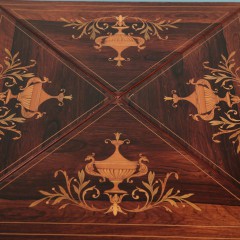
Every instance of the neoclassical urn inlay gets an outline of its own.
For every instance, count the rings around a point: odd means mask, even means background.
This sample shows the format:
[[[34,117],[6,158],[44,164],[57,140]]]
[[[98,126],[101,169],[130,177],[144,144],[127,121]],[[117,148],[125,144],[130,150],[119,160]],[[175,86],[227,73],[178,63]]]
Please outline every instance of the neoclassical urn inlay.
[[[107,179],[113,183],[114,187],[112,189],[104,191],[107,193],[127,193],[126,191],[119,189],[118,185],[126,179],[128,182],[131,181],[130,178],[144,176],[148,171],[148,167],[142,162],[148,162],[147,158],[141,154],[139,155],[140,157],[138,161],[131,161],[125,158],[119,151],[120,146],[124,144],[124,143],[129,144],[130,142],[128,139],[120,140],[121,133],[115,133],[115,140],[106,139],[104,143],[111,143],[115,147],[115,151],[111,156],[104,160],[100,161],[96,161],[94,157],[95,156],[94,152],[92,155],[87,156],[85,160],[90,160],[91,162],[86,165],[85,169],[87,173],[94,176],[98,176],[103,178],[103,182]],[[96,168],[96,171],[93,169]]]

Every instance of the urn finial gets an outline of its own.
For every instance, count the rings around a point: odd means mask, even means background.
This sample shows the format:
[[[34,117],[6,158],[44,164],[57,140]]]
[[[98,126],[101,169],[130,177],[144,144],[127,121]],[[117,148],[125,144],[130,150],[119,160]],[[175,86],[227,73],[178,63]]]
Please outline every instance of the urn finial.
[[[57,98],[59,102],[59,106],[63,106],[64,104],[64,99],[68,100],[72,100],[72,95],[66,95],[68,96],[64,95],[64,94],[66,90],[65,89],[61,89],[61,92],[60,93],[57,97]]]

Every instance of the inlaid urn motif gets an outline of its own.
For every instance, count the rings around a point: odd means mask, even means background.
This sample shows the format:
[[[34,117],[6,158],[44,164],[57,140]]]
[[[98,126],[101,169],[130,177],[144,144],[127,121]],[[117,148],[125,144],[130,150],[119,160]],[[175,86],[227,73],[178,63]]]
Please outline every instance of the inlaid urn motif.
[[[60,204],[59,210],[66,208],[69,205],[79,207],[88,211],[110,213],[116,216],[121,213],[126,215],[129,212],[134,212],[136,213],[146,211],[155,208],[162,208],[169,212],[172,212],[171,207],[165,205],[169,204],[174,207],[178,207],[178,203],[184,207],[188,205],[198,211],[202,210],[196,205],[188,200],[188,198],[195,194],[191,193],[180,195],[180,189],[174,192],[174,188],[167,189],[167,183],[169,178],[174,176],[177,181],[179,177],[176,172],[167,173],[163,180],[155,179],[155,173],[148,170],[148,168],[144,162],[149,162],[148,158],[139,153],[139,160],[135,161],[129,160],[122,155],[120,151],[120,148],[124,143],[129,144],[130,140],[127,139],[123,140],[120,139],[121,133],[116,132],[114,140],[106,139],[105,144],[111,143],[115,148],[114,153],[106,159],[102,160],[95,160],[95,154],[88,155],[85,159],[85,161],[91,161],[85,165],[85,170],[78,171],[77,177],[69,177],[66,171],[62,170],[56,171],[54,175],[55,178],[61,174],[64,178],[65,182],[64,185],[52,188],[52,192],[43,191],[39,191],[43,197],[30,204],[30,207],[34,207],[42,202],[52,205]],[[136,203],[137,207],[129,209],[127,205],[124,204],[124,200],[127,195],[131,200],[132,202],[137,201],[143,202],[142,204]],[[142,181],[142,186],[136,186],[134,182],[131,178],[138,178],[143,176],[147,174],[147,181]],[[86,180],[86,173],[90,176],[99,178],[99,184],[95,185],[91,185],[91,179]],[[104,196],[108,197],[106,204],[97,205],[96,199],[103,197]],[[112,183],[113,187],[103,191],[99,187],[104,185],[108,181]],[[132,186],[134,190],[129,190],[128,185]],[[90,200],[96,200],[93,202]]]
[[[71,27],[79,32],[78,36],[72,35],[72,39],[79,39],[86,35],[90,37],[90,39],[95,40],[94,48],[100,50],[104,47],[109,47],[113,49],[117,52],[117,57],[109,57],[107,61],[116,61],[116,67],[122,67],[122,62],[132,60],[128,57],[122,57],[123,50],[124,51],[131,47],[135,47],[139,51],[145,49],[145,43],[152,38],[150,37],[156,36],[160,40],[167,40],[168,36],[162,36],[162,32],[163,32],[172,28],[179,28],[175,25],[180,22],[182,19],[172,20],[167,20],[159,18],[152,20],[139,17],[125,16],[121,15],[115,16],[107,16],[94,19],[88,20],[82,17],[78,19],[74,20],[68,20],[64,18],[60,18],[60,20],[66,23],[63,27]],[[115,22],[113,25],[108,22],[113,20]]]
[[[179,101],[187,101],[195,106],[197,110],[197,114],[189,114],[193,119],[197,121],[201,119],[208,122],[213,126],[218,128],[216,133],[212,134],[212,140],[217,143],[221,142],[220,136],[228,135],[231,142],[236,145],[237,153],[240,153],[240,120],[238,110],[240,101],[240,97],[234,93],[234,86],[240,86],[240,77],[239,73],[240,67],[236,66],[236,62],[234,58],[236,51],[230,53],[227,57],[221,54],[221,60],[215,68],[209,66],[209,62],[204,62],[203,67],[211,73],[205,75],[200,79],[195,82],[192,78],[187,84],[195,86],[195,90],[189,95],[185,97],[180,97],[176,94],[176,90],[172,90],[172,97],[167,96],[163,97],[165,101],[173,101],[172,106],[176,108]],[[221,104],[225,104],[228,109],[227,111],[219,111],[219,114],[215,114],[215,109],[221,110]]]
[[[144,176],[148,171],[148,167],[142,162],[148,162],[147,158],[141,154],[138,161],[131,161],[125,158],[119,151],[119,147],[124,143],[129,144],[130,142],[128,139],[120,140],[121,133],[115,133],[116,140],[105,139],[105,143],[110,143],[115,146],[115,151],[111,156],[104,160],[100,161],[95,161],[94,154],[87,156],[85,160],[91,160],[91,162],[86,165],[85,170],[90,175],[102,177],[105,182],[106,178],[113,183],[114,187],[112,189],[104,191],[107,193],[127,193],[126,191],[119,189],[118,185],[124,181],[126,178],[129,183],[130,178]],[[96,172],[94,169],[95,166]]]
[[[113,48],[118,54],[116,57],[107,59],[110,61],[117,61],[117,65],[118,67],[122,66],[122,61],[130,61],[130,58],[126,58],[122,57],[122,52],[126,49],[130,47],[137,47],[139,51],[145,48],[144,43],[145,45],[145,41],[143,37],[132,36],[131,34],[127,34],[122,31],[125,30],[129,28],[130,27],[126,25],[124,21],[125,18],[121,15],[117,17],[116,18],[117,22],[116,23],[112,28],[117,30],[118,31],[114,34],[110,34],[106,36],[102,36],[95,39],[95,44],[96,42],[95,48],[100,50],[101,48],[105,46]]]
[[[208,81],[204,79],[200,79],[195,82],[194,83],[194,79],[192,79],[187,83],[195,86],[195,90],[189,95],[185,97],[182,97],[178,96],[175,90],[172,91],[172,97],[164,97],[165,101],[173,100],[173,107],[177,107],[177,103],[180,101],[187,101],[193,104],[196,108],[198,113],[196,114],[190,114],[194,120],[198,120],[199,117],[203,119],[204,120],[209,121],[213,119],[215,114],[215,109],[220,109],[219,103],[224,102],[230,107],[240,102],[240,98],[237,96],[233,95],[229,92],[226,93],[224,97],[221,97],[217,95],[217,91],[212,89],[211,85]]]
[[[47,101],[51,99],[55,99],[59,101],[59,105],[62,106],[63,104],[63,100],[66,99],[71,100],[73,96],[69,95],[70,96],[64,96],[65,89],[62,89],[60,94],[56,96],[52,96],[45,92],[43,88],[43,84],[46,83],[50,83],[49,79],[45,77],[44,77],[42,81],[39,77],[34,77],[29,79],[25,87],[20,87],[21,92],[15,95],[11,93],[13,92],[9,88],[7,91],[5,103],[6,105],[11,99],[15,99],[19,102],[15,105],[22,108],[21,109],[21,115],[25,118],[31,118],[35,116],[36,118],[37,119],[41,117],[45,114],[47,113],[43,112],[40,112],[39,109],[40,105]]]
[[[47,77],[43,77],[43,81],[40,77],[36,77],[34,73],[29,70],[34,67],[38,63],[34,60],[30,60],[30,65],[22,65],[21,60],[19,57],[19,52],[12,54],[9,49],[5,49],[6,56],[4,60],[4,65],[0,63],[0,81],[4,81],[2,83],[7,90],[0,92],[0,140],[5,137],[7,133],[12,133],[12,140],[17,140],[21,138],[22,134],[20,130],[18,129],[18,125],[24,123],[26,119],[33,118],[37,119],[42,117],[42,116],[47,113],[39,111],[39,107],[45,102],[51,99],[56,99],[59,103],[60,106],[62,106],[64,100],[71,100],[73,95],[65,96],[65,89],[61,89],[60,94],[56,96],[49,95],[43,88],[44,83],[51,83]],[[10,103],[15,101],[18,102],[14,105]],[[17,107],[21,109],[21,112],[17,111]],[[14,87],[15,89],[11,88]]]

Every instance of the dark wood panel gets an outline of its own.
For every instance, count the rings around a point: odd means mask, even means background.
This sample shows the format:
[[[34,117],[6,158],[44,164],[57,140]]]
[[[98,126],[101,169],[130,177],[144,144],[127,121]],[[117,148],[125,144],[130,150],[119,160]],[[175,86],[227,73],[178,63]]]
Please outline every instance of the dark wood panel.
[[[126,225],[122,224],[116,225],[109,225],[105,224],[99,225],[95,224],[87,225],[80,225],[82,224],[75,225],[71,225],[71,234],[68,234],[69,228],[69,224],[51,224],[51,232],[49,232],[49,224],[42,224],[43,227],[41,232],[38,231],[38,225],[34,224],[19,223],[15,223],[10,225],[4,223],[1,229],[4,232],[8,232],[10,227],[14,228],[14,233],[21,234],[26,233],[26,227],[31,227],[30,231],[27,231],[31,236],[31,234],[38,235],[48,235],[52,234],[61,236],[68,235],[70,236],[79,235],[79,237],[85,237],[89,236],[96,237],[98,236],[107,237],[127,236],[132,238],[137,239],[142,236],[147,232],[150,234],[146,235],[150,238],[165,237],[169,236],[169,232],[173,232],[172,233],[171,237],[178,237],[182,235],[182,231],[184,231],[185,226],[170,226],[164,225],[140,226]],[[194,240],[194,237],[202,237],[203,239],[206,237],[209,239],[216,238],[217,236],[223,238],[231,238],[233,239],[239,237],[237,227],[222,227],[194,226],[188,225],[188,231],[183,235],[186,237],[192,237]],[[201,236],[199,236],[199,230],[203,230]]]
[[[208,68],[208,66],[215,69],[219,69],[220,61],[224,61],[221,55],[228,57],[234,50],[236,53],[231,59],[231,63],[235,63],[235,68],[237,68],[239,62],[238,49],[238,41],[236,33],[230,29],[240,25],[238,18],[233,18],[224,26],[224,30],[217,31],[208,37],[184,54],[174,63],[168,66],[158,76],[154,76],[149,82],[130,94],[130,98],[133,103],[133,107],[137,108],[144,114],[164,128],[172,135],[181,140],[183,144],[207,161],[212,162],[225,171],[238,181],[240,176],[239,168],[240,164],[238,149],[238,142],[232,144],[231,134],[224,134],[217,138],[221,143],[214,142],[212,138],[218,131],[219,126],[213,125],[213,121],[221,120],[221,117],[226,118],[226,114],[230,109],[238,111],[238,102],[231,99],[232,107],[227,105],[227,100],[221,99],[219,104],[213,99],[219,96],[222,98],[227,94],[238,95],[239,87],[236,80],[233,89],[225,89],[220,85],[224,81],[216,82],[210,78],[214,76]],[[197,99],[201,105],[202,109],[194,107],[198,102],[193,106],[194,99],[186,99],[186,101],[181,101],[181,97],[185,98],[195,91],[195,85],[187,83],[192,79],[194,83],[204,78],[202,85],[210,84],[206,89],[210,89],[209,92]],[[177,108],[172,107],[173,101],[171,98],[165,99],[165,97],[173,97],[172,90],[176,90],[175,100]],[[202,112],[204,114],[197,116],[194,120],[191,116]],[[217,106],[221,107],[221,111],[213,110]],[[208,111],[202,110],[207,103]],[[216,88],[219,93],[212,93]],[[225,87],[232,85],[228,82]],[[232,40],[233,36],[235,39],[234,44]],[[227,73],[230,78],[231,81],[232,77]],[[228,34],[230,30],[232,35]],[[205,78],[207,74],[209,77]],[[206,94],[212,94],[211,96]],[[234,118],[238,119],[238,116]]]
[[[15,1],[0,1],[0,55],[0,110],[11,109],[10,118],[4,120],[5,115],[0,111],[0,214],[0,239],[95,239],[140,239],[240,239],[239,146],[239,79],[238,75],[240,38],[239,33],[239,4],[221,3],[101,3],[55,2],[51,3]],[[66,98],[63,106],[57,106],[62,97],[47,100],[41,89],[52,96],[56,96],[65,88],[65,95],[72,95],[72,99]],[[3,72],[13,60],[16,67],[31,66]],[[36,120],[33,115],[38,111],[47,113]],[[85,25],[85,30],[80,38],[75,39],[71,36],[80,34]],[[39,84],[46,76],[52,81]],[[179,105],[175,108],[171,107],[174,100]],[[27,83],[35,76],[35,80],[26,87]],[[221,142],[214,142],[212,138],[219,131],[215,138]],[[21,138],[13,140],[20,132]],[[191,84],[186,84],[190,79],[194,79]],[[64,27],[68,20],[70,25]],[[16,107],[17,102],[22,106]]]
[[[17,117],[21,118],[21,122],[14,122],[16,131],[12,131],[7,128],[11,123],[6,119],[7,127],[2,122],[1,127],[3,134],[0,146],[1,152],[1,160],[0,167],[2,174],[4,169],[16,166],[15,162],[20,163],[24,161],[30,156],[36,154],[52,140],[61,136],[61,133],[78,123],[92,112],[101,106],[106,98],[104,95],[104,90],[100,90],[77,72],[73,71],[67,64],[50,50],[42,45],[24,29],[4,15],[1,24],[3,32],[7,27],[9,34],[2,36],[1,52],[3,57],[9,57],[7,53],[4,49],[7,48],[12,55],[19,54],[15,60],[16,67],[8,71],[1,81],[2,87],[2,94],[7,91],[1,104],[1,120],[4,113],[7,113],[6,107],[11,110],[5,118],[13,114]],[[16,83],[12,86],[7,86],[8,83],[12,84],[10,77],[19,72],[18,66],[27,68],[22,70],[21,80],[15,77]],[[22,93],[22,94],[11,98],[7,101],[7,96]],[[8,68],[3,58],[2,62],[4,70]],[[16,107],[17,102],[21,104],[21,107]],[[50,82],[45,82],[44,78],[48,78]],[[33,95],[29,96],[29,91],[33,91]],[[55,99],[46,100],[55,95]],[[31,77],[26,76],[23,74],[31,74]],[[50,94],[45,97],[45,93]],[[22,64],[17,66],[18,62]],[[28,87],[25,86],[31,82]],[[26,88],[22,91],[21,88]]]
[[[22,175],[19,171],[19,178],[1,190],[1,198],[6,200],[1,200],[1,219],[5,221],[20,221],[23,211],[25,214],[25,221],[53,221],[88,222],[135,223],[142,224],[146,223],[153,224],[157,223],[166,224],[194,224],[200,225],[205,224],[215,225],[221,224],[220,218],[223,224],[225,220],[221,215],[227,213],[230,225],[239,223],[239,214],[233,210],[237,207],[229,207],[232,205],[239,205],[239,201],[234,196],[230,194],[231,189],[227,190],[221,186],[224,182],[218,183],[201,170],[200,166],[193,165],[188,159],[177,152],[121,108],[117,107],[106,114],[87,128],[82,131],[73,138],[69,138],[67,143],[58,147],[44,159],[38,158],[39,163]],[[138,159],[138,154],[141,153],[149,158],[148,169],[156,173],[156,178],[162,179],[170,172],[177,172],[179,176],[179,181],[173,178],[168,181],[168,188],[181,189],[181,194],[194,193],[190,200],[203,209],[200,213],[188,206],[176,208],[172,209],[174,213],[169,213],[160,208],[137,213],[129,213],[126,215],[119,213],[116,217],[111,214],[106,214],[82,210],[75,207],[70,207],[63,210],[58,210],[59,206],[55,205],[46,205],[44,202],[33,208],[29,208],[29,204],[35,200],[40,199],[41,195],[38,190],[50,191],[54,185],[64,185],[62,177],[54,179],[54,172],[60,169],[64,170],[71,177],[76,176],[78,172],[85,167],[87,162],[84,160],[87,155],[95,151],[97,160],[102,160],[110,156],[113,152],[114,148],[103,141],[107,138],[114,139],[113,134],[115,131],[123,132],[122,139],[127,138],[131,140],[131,145],[126,145],[121,147],[121,152],[126,159]],[[145,176],[134,179],[134,186],[125,182],[121,187],[129,193],[133,191],[135,185],[140,187],[142,180],[147,181],[146,174]],[[87,174],[86,178],[91,180],[92,185],[96,185],[101,192],[111,187],[110,182],[100,184],[97,178]],[[92,202],[96,206],[108,206],[108,198],[102,194],[97,201]],[[128,195],[122,205],[132,209],[137,202]],[[119,122],[118,119],[124,119],[124,122]],[[88,200],[92,201],[91,197],[87,196]],[[139,203],[144,202],[144,197]],[[10,203],[15,203],[12,207]],[[111,125],[112,121],[116,124]]]
[[[65,6],[64,12],[62,6],[56,6],[40,9],[36,7],[29,8],[24,6],[16,6],[11,8],[11,12],[20,19],[26,20],[32,30],[38,32],[42,37],[62,51],[63,51],[80,66],[85,68],[92,73],[104,84],[115,91],[126,89],[141,79],[159,66],[165,63],[170,56],[174,57],[174,52],[179,52],[194,42],[206,32],[217,26],[231,12],[235,10],[234,8],[217,8],[205,7],[198,9],[194,9],[192,13],[187,9],[183,7],[175,8],[167,8],[157,7],[154,9],[151,7],[142,8],[141,6],[127,7],[110,7],[106,6],[104,10],[86,6],[76,5],[74,8]],[[101,28],[105,22],[111,26],[104,30],[96,26],[96,38],[89,39],[88,33],[84,34],[80,39],[72,39],[72,35],[80,36],[81,32],[71,28],[73,27],[62,27],[66,24],[61,19],[62,17],[71,22],[76,19],[81,19],[85,22],[95,19],[104,18],[100,22]],[[136,24],[137,29],[141,27],[141,21],[149,18],[149,22],[158,19],[170,21],[170,23],[167,27],[162,26],[162,28],[159,32],[161,39],[158,39],[154,32],[147,37],[141,34],[132,27],[132,24]],[[108,33],[112,33],[114,37],[112,41],[125,41],[122,56],[127,60],[129,57],[129,61],[121,61],[122,67],[116,67],[116,61],[108,61],[108,59],[117,56],[117,48],[111,40],[102,40],[101,53],[93,47],[98,45],[96,42],[98,36],[107,36]],[[109,17],[114,16],[128,16],[124,22],[129,28],[123,30],[126,34],[130,33],[134,37],[142,37],[141,42],[141,46],[145,46],[144,50],[130,45],[139,40],[123,35],[122,40],[115,35],[118,29],[110,27],[117,23],[116,19]],[[182,20],[175,24],[170,24],[180,18]],[[163,40],[166,36],[168,40]],[[137,21],[136,18],[142,18]],[[128,73],[126,77],[126,70]]]

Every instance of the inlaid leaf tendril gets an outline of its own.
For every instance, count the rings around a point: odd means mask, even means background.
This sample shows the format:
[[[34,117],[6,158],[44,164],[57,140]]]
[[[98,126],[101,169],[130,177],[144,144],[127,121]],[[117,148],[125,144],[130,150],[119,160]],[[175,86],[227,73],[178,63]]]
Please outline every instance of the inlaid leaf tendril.
[[[55,172],[54,176],[55,178],[60,174],[62,174],[64,178],[65,182],[65,187],[58,185],[58,187],[53,187],[51,192],[44,191],[40,190],[39,192],[46,197],[44,197],[34,202],[29,207],[33,207],[44,201],[47,204],[53,205],[60,204],[60,205],[59,209],[63,209],[67,206],[69,205],[73,205],[90,211],[105,211],[106,209],[97,208],[92,205],[89,205],[86,200],[86,194],[89,192],[93,193],[91,195],[94,199],[99,197],[100,193],[96,186],[89,186],[90,180],[86,181],[85,178],[85,172],[82,170],[78,172],[78,178],[69,178],[66,172],[67,171],[59,170]]]
[[[174,175],[178,181],[178,173],[167,173],[164,180],[159,179],[155,181],[155,173],[150,171],[148,174],[148,181],[146,182],[142,181],[143,187],[136,187],[136,189],[132,191],[131,195],[134,200],[139,200],[143,201],[143,198],[140,198],[140,194],[145,194],[145,204],[142,206],[138,205],[136,209],[127,209],[121,205],[123,198],[129,194],[125,193],[104,193],[109,197],[110,207],[106,208],[100,208],[88,204],[86,200],[86,194],[91,192],[91,197],[94,199],[98,198],[101,194],[98,188],[90,185],[90,180],[85,180],[85,174],[84,170],[78,171],[78,178],[69,178],[66,171],[60,170],[55,172],[54,177],[56,178],[60,172],[63,176],[65,181],[65,186],[58,185],[58,187],[53,187],[51,192],[43,191],[39,191],[44,197],[31,203],[29,207],[34,207],[43,202],[50,205],[59,205],[59,209],[62,209],[70,205],[76,206],[86,210],[99,212],[112,213],[115,217],[119,213],[125,214],[128,212],[141,212],[156,208],[163,207],[167,212],[172,212],[171,207],[179,208],[178,203],[180,203],[184,208],[186,204],[198,211],[202,210],[196,205],[187,199],[195,194],[192,193],[180,195],[180,190],[174,191],[174,188],[167,189],[167,183],[170,176]],[[170,204],[170,206],[166,205]]]
[[[225,112],[225,117],[220,117],[220,120],[216,120],[210,121],[210,124],[213,126],[218,126],[219,131],[217,133],[213,134],[213,138],[212,136],[213,141],[218,143],[221,142],[218,138],[221,135],[229,134],[229,139],[231,140],[233,144],[237,144],[237,153],[240,153],[240,120],[238,116],[238,112],[235,110],[229,110],[226,114]]]
[[[60,18],[60,20],[66,23],[63,27],[71,27],[81,33],[78,36],[72,35],[72,38],[76,39],[80,39],[81,38],[85,35],[89,35],[91,39],[95,39],[98,33],[99,35],[101,30],[102,31],[103,31],[109,28],[109,24],[103,21],[107,19],[117,19],[119,23],[119,18],[121,17],[122,18],[122,22],[127,19],[132,19],[140,23],[141,26],[139,26],[139,23],[134,23],[131,25],[133,30],[140,33],[140,35],[144,35],[145,40],[149,40],[151,36],[157,36],[157,38],[161,40],[165,40],[168,39],[168,36],[163,37],[161,36],[161,32],[168,30],[171,28],[178,28],[175,24],[179,23],[182,19],[173,20],[175,21],[168,20],[164,20],[160,18],[158,18],[154,20],[144,19],[145,18],[126,16],[127,17],[118,16],[120,17],[115,17],[111,16],[113,17],[106,17],[98,18],[88,21],[84,18],[83,17],[79,19],[73,20],[68,20],[64,18]]]
[[[162,207],[168,212],[172,212],[171,208],[165,205],[169,204],[173,207],[179,208],[178,207],[178,203],[180,203],[184,208],[186,204],[189,205],[196,210],[201,211],[201,209],[196,205],[188,200],[187,199],[194,195],[193,193],[180,195],[180,190],[178,190],[174,192],[174,188],[166,189],[167,183],[170,176],[174,175],[177,180],[179,179],[178,174],[173,172],[171,173],[167,173],[164,179],[164,180],[159,179],[155,181],[155,173],[150,171],[148,174],[148,182],[141,181],[144,187],[144,188],[137,187],[132,193],[132,197],[137,200],[140,199],[140,194],[144,194],[146,199],[146,203],[142,206],[138,205],[138,207],[134,209],[124,209],[125,211],[134,212],[142,212],[150,209]]]
[[[20,81],[21,82],[32,77],[34,77],[34,73],[29,72],[29,69],[35,66],[37,61],[31,60],[29,65],[24,66],[19,58],[19,52],[12,54],[9,50],[5,48],[5,52],[6,56],[3,60],[4,64],[0,64],[0,81],[5,81],[5,87],[10,88],[15,85]],[[5,91],[0,93],[0,100],[1,104],[0,109],[0,141],[5,134],[6,136],[6,132],[10,132],[14,133],[13,140],[16,140],[22,137],[21,131],[17,129],[17,124],[25,122],[25,118],[17,116],[17,113],[10,109],[6,102],[7,95],[9,94],[9,90]]]
[[[20,131],[16,129],[16,123],[22,123],[26,120],[24,118],[20,117],[16,117],[16,115],[15,113],[11,114],[10,110],[6,107],[0,107],[0,140],[3,138],[1,137],[5,135],[5,131],[9,131],[15,134],[16,136],[12,138],[15,140],[21,138],[21,131]]]
[[[236,52],[234,51],[229,54],[228,58],[227,58],[222,54],[221,56],[222,60],[218,63],[218,68],[213,68],[208,66],[209,62],[205,62],[203,63],[203,67],[208,70],[210,70],[211,74],[204,75],[204,79],[215,82],[215,84],[221,83],[221,86],[226,89],[229,90],[233,88],[232,83],[233,82],[237,83],[237,85],[240,85],[240,78],[239,74],[240,66],[235,68],[236,64],[235,60],[233,57],[235,56]],[[226,84],[230,82],[231,83],[230,85]]]
[[[135,31],[141,33],[139,34],[144,35],[145,40],[148,40],[152,37],[150,36],[157,36],[158,39],[163,40],[167,40],[168,38],[168,36],[162,37],[160,33],[171,28],[178,28],[175,24],[179,23],[181,20],[182,19],[178,19],[174,21],[168,20],[163,20],[159,18],[155,19],[154,21],[137,17],[136,18],[132,18],[139,22],[141,22],[141,26],[140,27],[138,23],[134,23],[132,26],[132,27]]]
[[[7,56],[5,57],[4,62],[5,66],[4,67],[1,63],[0,66],[0,80],[4,80],[6,81],[5,84],[7,87],[10,87],[18,83],[16,82],[19,81],[23,81],[25,77],[26,79],[30,78],[34,76],[34,73],[28,72],[28,69],[33,67],[36,65],[36,61],[34,60],[30,60],[31,63],[29,65],[25,66],[23,66],[21,60],[18,58],[19,52],[13,55],[11,53],[8,49],[5,48],[5,52]]]
[[[110,26],[106,23],[102,23],[100,26],[100,22],[104,20],[106,18],[102,17],[104,18],[99,18],[88,21],[85,18],[73,20],[68,20],[64,18],[60,18],[60,20],[67,23],[67,24],[64,25],[64,27],[71,27],[79,32],[79,34],[78,36],[72,35],[72,38],[76,39],[80,39],[81,38],[85,35],[90,37],[90,39],[95,39],[98,34],[100,34],[100,30],[104,31],[105,30]]]

